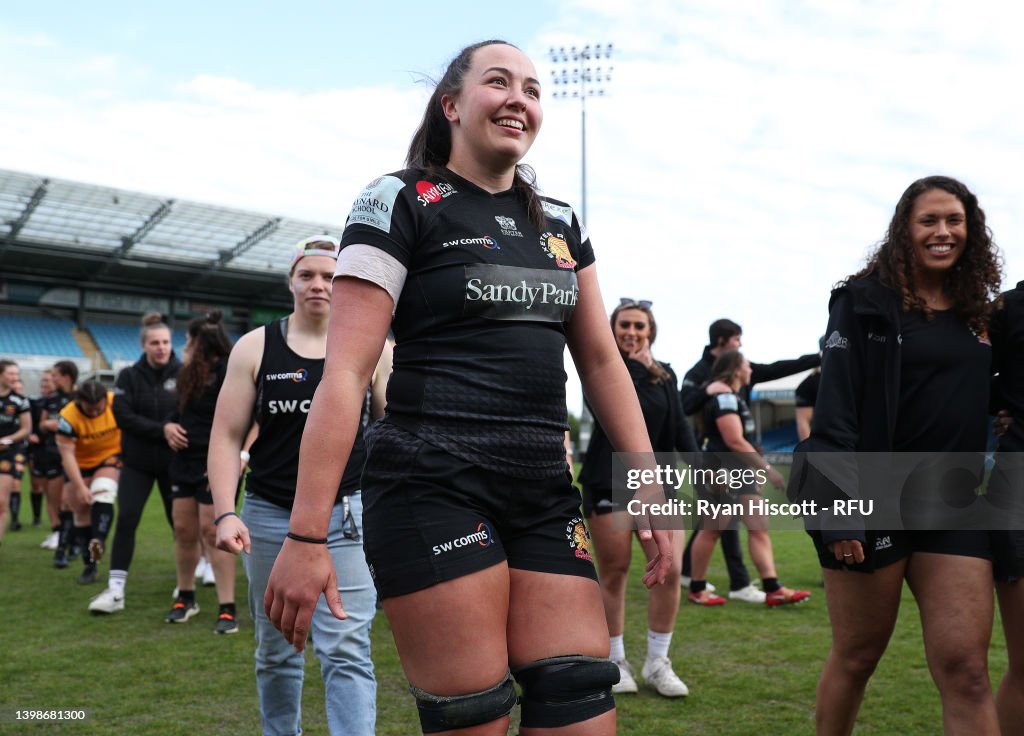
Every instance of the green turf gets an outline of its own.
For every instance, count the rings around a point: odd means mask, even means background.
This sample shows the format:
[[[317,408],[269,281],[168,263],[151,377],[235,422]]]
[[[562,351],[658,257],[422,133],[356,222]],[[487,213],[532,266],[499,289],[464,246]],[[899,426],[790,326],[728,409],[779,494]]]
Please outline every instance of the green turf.
[[[52,553],[37,548],[46,530],[29,528],[5,535],[0,558],[0,734],[148,734],[193,736],[200,733],[251,734],[260,732],[253,670],[253,630],[245,602],[245,578],[239,565],[240,634],[214,636],[216,600],[212,587],[197,590],[202,612],[185,625],[164,624],[174,583],[171,537],[155,494],[146,509],[128,582],[126,610],[113,616],[93,617],[86,612],[87,601],[104,587],[107,565],[103,564],[100,584],[83,587],[75,583],[81,563],[62,571],[51,567]],[[830,637],[819,570],[809,541],[802,532],[774,532],[773,539],[780,576],[786,585],[812,590],[813,597],[807,604],[775,611],[737,601],[713,610],[683,603],[670,655],[692,694],[684,700],[666,700],[642,688],[639,694],[619,697],[619,733],[652,736],[675,734],[812,734],[814,690]],[[940,734],[940,704],[925,666],[917,612],[907,591],[892,643],[869,687],[856,734]],[[386,620],[380,614],[374,624],[373,643],[379,683],[378,733],[386,736],[418,733],[415,709],[397,660]],[[638,670],[645,652],[645,597],[637,554],[628,593],[626,649]],[[303,723],[306,734],[325,734],[322,687],[316,657],[308,651]],[[63,709],[90,708],[90,719],[85,723],[33,724],[11,722],[13,709]],[[1005,646],[997,623],[990,660],[994,684],[1006,668]],[[716,552],[708,578],[725,588],[724,565]]]

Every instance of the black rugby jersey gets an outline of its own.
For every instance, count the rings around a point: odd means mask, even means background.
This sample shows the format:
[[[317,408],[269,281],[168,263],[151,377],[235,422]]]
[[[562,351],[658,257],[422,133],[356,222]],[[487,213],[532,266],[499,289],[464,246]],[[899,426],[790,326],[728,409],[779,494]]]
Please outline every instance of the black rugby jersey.
[[[442,178],[414,168],[377,178],[355,199],[341,245],[366,244],[384,251],[407,268],[407,278],[397,303],[393,326],[396,343],[393,372],[389,382],[386,420],[450,453],[487,469],[523,478],[553,477],[565,472],[563,436],[567,428],[564,367],[565,330],[578,298],[576,271],[595,262],[588,236],[569,205],[542,197],[545,220],[540,230],[531,223],[522,200],[512,191],[492,194],[447,170]]]
[[[290,510],[294,501],[301,438],[315,390],[322,378],[325,359],[312,359],[301,357],[288,346],[284,334],[287,324],[287,317],[264,327],[265,343],[257,380],[256,420],[259,425],[259,433],[250,450],[249,472],[245,489],[272,503]],[[365,458],[363,430],[368,414],[368,401],[364,401],[354,446],[342,477],[336,502],[360,489],[360,478]]]
[[[58,419],[61,411],[72,399],[72,394],[59,391],[55,392],[45,397],[42,409],[46,412],[48,419]],[[43,445],[50,448],[56,449],[56,433],[44,430],[41,430],[40,435]]]
[[[743,431],[743,437],[753,446],[756,438],[756,425],[747,404],[742,397],[733,393],[721,393],[714,396],[705,404],[704,415],[705,431],[707,435],[706,451],[727,453],[732,451],[725,442],[717,425],[717,419],[728,414],[737,414],[741,420]]]
[[[29,399],[11,390],[6,396],[0,397],[0,437],[5,437],[13,434],[20,430],[21,415],[30,411]]]

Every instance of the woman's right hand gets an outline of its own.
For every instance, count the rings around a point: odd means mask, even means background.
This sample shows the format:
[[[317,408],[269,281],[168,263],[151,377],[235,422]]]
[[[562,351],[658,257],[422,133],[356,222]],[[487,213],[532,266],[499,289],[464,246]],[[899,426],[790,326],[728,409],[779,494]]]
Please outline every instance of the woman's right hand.
[[[243,551],[249,554],[251,544],[248,528],[238,516],[231,515],[223,518],[216,526],[216,545],[218,549],[235,554]]]
[[[713,381],[706,386],[705,391],[708,396],[714,396],[718,394],[732,392],[732,388],[727,384],[722,381]]]
[[[845,564],[859,564],[864,562],[865,557],[862,544],[859,540],[848,539],[850,540],[842,540],[829,544],[828,548],[838,561]]]
[[[84,483],[78,483],[73,485],[75,498],[76,498],[79,505],[85,507],[91,506],[93,499],[89,488]]]
[[[333,562],[326,545],[301,542],[286,538],[272,570],[264,597],[264,609],[271,622],[293,646],[298,653],[303,651],[310,628],[311,619],[321,593],[325,594],[327,605],[336,618],[343,620],[348,617],[343,608]]]
[[[170,448],[175,451],[179,451],[188,447],[188,443],[187,432],[181,424],[173,422],[169,422],[163,425],[163,432],[166,440]]]

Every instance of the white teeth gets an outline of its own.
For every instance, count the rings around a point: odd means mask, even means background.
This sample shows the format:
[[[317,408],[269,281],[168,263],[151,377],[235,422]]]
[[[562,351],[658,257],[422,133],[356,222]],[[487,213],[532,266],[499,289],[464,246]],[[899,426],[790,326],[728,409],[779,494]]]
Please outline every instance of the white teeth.
[[[515,120],[505,119],[501,119],[495,122],[501,126],[515,128],[513,129],[523,130],[524,126],[522,122]]]
[[[932,245],[928,246],[928,250],[934,252],[940,253],[944,253],[948,252],[953,249],[951,245],[945,244],[947,245]]]

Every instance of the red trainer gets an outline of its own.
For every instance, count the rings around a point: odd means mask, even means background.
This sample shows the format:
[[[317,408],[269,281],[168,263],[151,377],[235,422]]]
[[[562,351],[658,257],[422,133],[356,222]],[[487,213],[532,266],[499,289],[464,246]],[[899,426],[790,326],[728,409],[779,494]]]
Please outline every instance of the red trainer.
[[[810,591],[794,590],[783,587],[776,591],[772,592],[766,594],[765,604],[769,607],[800,603],[810,598],[811,594]]]
[[[724,597],[716,595],[705,589],[705,590],[698,594],[692,593],[688,593],[688,598],[691,603],[703,606],[715,606],[724,605],[728,600]]]

